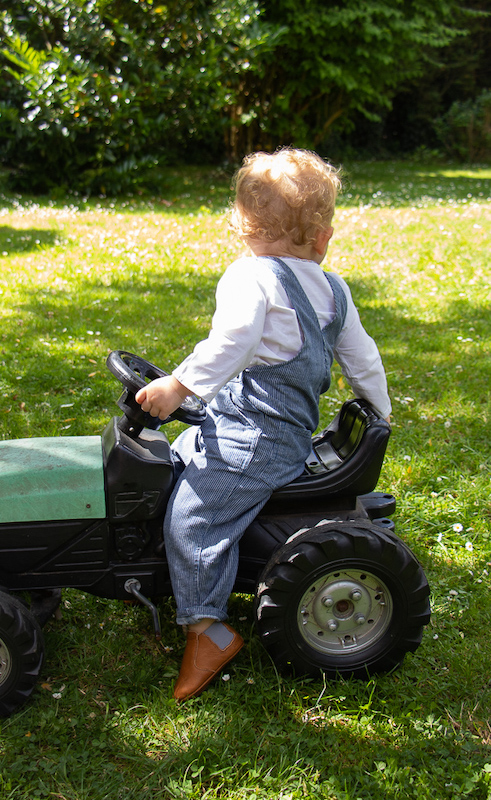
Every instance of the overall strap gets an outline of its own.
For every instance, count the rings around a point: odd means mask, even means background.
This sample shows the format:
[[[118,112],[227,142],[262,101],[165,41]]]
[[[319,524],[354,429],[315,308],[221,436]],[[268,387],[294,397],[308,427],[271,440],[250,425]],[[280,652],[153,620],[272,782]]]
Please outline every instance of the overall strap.
[[[238,404],[245,398],[248,408],[252,407],[272,417],[276,417],[312,433],[317,428],[319,417],[318,404],[320,394],[329,389],[330,375],[333,358],[333,345],[344,318],[342,311],[342,287],[334,280],[333,289],[338,305],[334,319],[322,331],[316,313],[294,272],[279,258],[261,257],[261,261],[268,265],[278,278],[286,293],[296,314],[303,336],[303,341],[300,351],[291,360],[271,365],[255,365],[245,368],[237,380],[228,383]]]
[[[347,299],[345,291],[341,283],[339,276],[331,272],[324,272],[325,276],[330,285],[334,298],[336,315],[332,322],[328,324],[324,330],[332,340],[331,343],[333,345],[344,324],[347,312]],[[325,331],[327,327],[330,331]]]
[[[293,308],[297,315],[298,321],[303,333],[304,341],[302,351],[306,346],[310,348],[315,341],[317,345],[322,347],[322,332],[318,323],[317,315],[300,282],[291,268],[281,258],[270,256],[260,258],[266,262],[279,280],[289,299]]]

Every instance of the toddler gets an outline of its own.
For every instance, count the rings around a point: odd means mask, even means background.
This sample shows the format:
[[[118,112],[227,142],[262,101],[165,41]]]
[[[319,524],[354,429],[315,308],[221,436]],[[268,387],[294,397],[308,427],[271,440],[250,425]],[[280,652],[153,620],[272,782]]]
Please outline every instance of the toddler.
[[[169,376],[153,381],[135,395],[143,410],[165,420],[192,392],[207,401],[207,416],[199,430],[189,428],[172,443],[179,476],[170,499],[164,523],[164,540],[177,607],[177,623],[187,627],[187,642],[174,696],[179,701],[199,694],[244,645],[241,636],[227,624],[227,602],[235,581],[240,537],[275,490],[300,476],[311,448],[311,435],[319,425],[318,397],[329,388],[332,362],[336,359],[356,396],[366,399],[388,420],[391,408],[384,369],[375,343],[363,328],[346,283],[338,276],[320,269],[333,233],[332,221],[340,180],[336,170],[311,151],[285,148],[271,154],[257,153],[247,157],[236,175],[231,225],[252,253],[229,266],[216,287],[216,307],[209,336]]]

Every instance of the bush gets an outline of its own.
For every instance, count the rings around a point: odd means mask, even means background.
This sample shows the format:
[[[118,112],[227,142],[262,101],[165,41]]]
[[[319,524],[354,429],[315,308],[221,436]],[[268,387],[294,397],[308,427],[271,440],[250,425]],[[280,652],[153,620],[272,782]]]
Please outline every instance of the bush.
[[[160,152],[165,151],[165,136],[172,122],[162,113],[157,90],[148,105],[127,80],[118,80],[119,70],[113,72],[95,67],[94,63],[57,46],[50,51],[37,51],[18,39],[10,40],[10,58],[19,70],[19,82],[24,89],[23,104],[3,104],[0,110],[8,123],[8,131],[3,143],[3,156],[10,169],[10,182],[18,190],[36,192],[73,189],[106,193],[106,188],[119,192],[134,188],[139,169],[143,167],[141,179],[147,166],[153,165],[152,148],[158,142]]]
[[[491,90],[485,90],[474,100],[470,100],[454,102],[448,111],[435,121],[435,128],[441,142],[451,156],[470,163],[488,161],[491,157]]]
[[[6,121],[0,142],[0,159],[9,171],[11,186],[17,190],[40,192],[73,189],[87,193],[116,194],[138,188],[158,165],[184,161],[189,148],[199,153],[201,163],[223,151],[224,133],[217,121],[217,112],[234,101],[234,72],[242,74],[247,55],[264,45],[264,31],[256,26],[256,0],[238,0],[231,11],[224,0],[176,0],[165,5],[119,3],[115,0],[98,0],[91,5],[79,0],[61,0],[46,5],[46,16],[34,20],[19,11],[8,19],[0,14],[0,35],[3,21],[5,47],[0,50],[0,75],[9,81],[7,88],[0,88],[0,112]],[[47,42],[38,41],[41,27]]]

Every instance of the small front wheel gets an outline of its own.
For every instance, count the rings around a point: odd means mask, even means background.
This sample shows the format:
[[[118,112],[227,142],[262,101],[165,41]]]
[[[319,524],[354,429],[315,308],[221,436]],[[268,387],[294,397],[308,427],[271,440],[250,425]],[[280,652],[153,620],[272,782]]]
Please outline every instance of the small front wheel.
[[[259,584],[255,605],[257,626],[264,645],[279,667],[292,666],[297,674],[317,675],[321,670],[330,677],[339,676],[367,677],[372,673],[390,670],[401,662],[406,652],[414,651],[420,644],[424,626],[429,620],[429,587],[422,567],[409,549],[394,533],[387,531],[368,521],[327,522],[294,536],[274,554],[264,571]]]
[[[7,717],[25,703],[32,692],[40,673],[44,657],[44,643],[42,631],[34,616],[20,601],[4,592],[0,592],[0,716]]]

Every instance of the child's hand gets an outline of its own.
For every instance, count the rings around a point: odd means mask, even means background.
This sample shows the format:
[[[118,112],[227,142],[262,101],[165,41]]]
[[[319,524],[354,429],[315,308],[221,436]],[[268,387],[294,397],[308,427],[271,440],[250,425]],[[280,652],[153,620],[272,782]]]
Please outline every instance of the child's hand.
[[[158,417],[164,420],[177,409],[191,392],[185,387],[175,378],[171,375],[154,380],[138,391],[135,397],[137,401],[141,406],[143,411],[148,412],[154,417]]]

